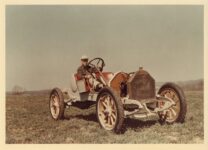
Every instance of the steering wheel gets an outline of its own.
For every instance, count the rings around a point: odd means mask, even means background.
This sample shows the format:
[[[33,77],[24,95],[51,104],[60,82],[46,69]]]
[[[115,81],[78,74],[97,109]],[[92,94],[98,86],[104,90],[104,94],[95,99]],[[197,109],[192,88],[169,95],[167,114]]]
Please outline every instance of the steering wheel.
[[[92,69],[89,69],[89,72],[92,73],[97,71],[101,71],[102,73],[103,69],[104,65],[105,67],[105,63],[103,59],[101,58],[95,58],[91,60],[90,60],[87,65],[90,66],[88,67]]]
[[[94,78],[96,77],[92,74],[98,72],[102,72],[105,65],[104,60],[101,58],[95,58],[91,60],[90,60],[87,65],[89,66],[88,71]]]

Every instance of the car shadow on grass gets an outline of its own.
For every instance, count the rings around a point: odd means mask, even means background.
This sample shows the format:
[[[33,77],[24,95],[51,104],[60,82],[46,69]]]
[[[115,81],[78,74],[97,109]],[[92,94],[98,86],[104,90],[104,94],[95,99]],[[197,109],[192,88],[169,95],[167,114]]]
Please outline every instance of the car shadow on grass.
[[[126,118],[124,121],[125,127],[126,129],[131,128],[135,130],[139,128],[139,129],[144,128],[148,128],[156,124],[158,121],[154,120],[142,121],[143,120],[134,119]]]
[[[72,116],[66,115],[64,119],[68,120],[76,118],[77,119],[81,119],[87,121],[89,121],[98,122],[96,114],[90,113],[92,114],[82,115],[84,114],[74,115]]]
[[[124,122],[124,126],[122,130],[121,129],[121,134],[125,133],[128,129],[133,129],[135,132],[144,128],[148,128],[156,124],[157,123],[159,122],[155,120],[142,121],[142,120],[127,118],[125,118]],[[90,121],[97,122],[98,124],[98,120],[96,114],[92,113],[90,114],[84,115],[82,114],[70,116],[65,116],[65,119],[68,120],[75,118],[77,119],[81,119],[86,121]]]

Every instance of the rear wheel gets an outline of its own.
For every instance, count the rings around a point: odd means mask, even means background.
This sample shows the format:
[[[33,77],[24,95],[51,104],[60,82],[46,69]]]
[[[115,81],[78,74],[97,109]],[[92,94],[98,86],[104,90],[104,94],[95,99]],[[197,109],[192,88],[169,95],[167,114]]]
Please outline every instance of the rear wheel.
[[[160,119],[160,120],[162,123],[166,122],[171,124],[175,122],[179,122],[182,123],[186,120],[185,119],[187,108],[187,106],[184,93],[182,89],[177,85],[173,83],[165,83],[160,89],[158,93],[160,95],[164,97],[167,97],[171,99],[175,102],[175,105],[170,108],[169,109],[159,113]]]
[[[120,99],[116,94],[111,88],[105,87],[100,92],[97,98],[96,111],[97,109],[97,117],[101,127],[107,130],[114,131],[117,133],[119,133],[123,127],[124,115],[123,105]]]
[[[53,119],[58,120],[63,119],[64,117],[64,108],[65,110],[64,97],[62,91],[58,88],[54,88],[51,93],[50,95],[49,106],[51,115]]]

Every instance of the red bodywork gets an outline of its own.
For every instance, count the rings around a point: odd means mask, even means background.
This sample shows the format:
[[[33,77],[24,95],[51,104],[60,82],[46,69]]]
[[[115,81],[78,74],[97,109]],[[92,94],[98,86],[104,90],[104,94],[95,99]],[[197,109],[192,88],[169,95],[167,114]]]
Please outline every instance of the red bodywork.
[[[112,72],[111,72],[102,72],[102,75],[107,82],[112,78],[110,76],[114,75],[113,74]],[[95,75],[98,77],[100,77],[100,74],[98,73]]]
[[[104,80],[108,82],[110,81],[108,80],[112,79],[110,77],[114,74],[111,72],[101,72],[103,77],[104,77]],[[90,90],[93,86],[88,82],[90,81],[85,79],[84,78],[85,82],[85,85],[86,91],[90,91]],[[74,74],[75,79],[76,81],[83,80],[83,79],[83,78],[79,76],[76,74]],[[98,71],[96,74],[97,79],[98,78],[101,76]]]

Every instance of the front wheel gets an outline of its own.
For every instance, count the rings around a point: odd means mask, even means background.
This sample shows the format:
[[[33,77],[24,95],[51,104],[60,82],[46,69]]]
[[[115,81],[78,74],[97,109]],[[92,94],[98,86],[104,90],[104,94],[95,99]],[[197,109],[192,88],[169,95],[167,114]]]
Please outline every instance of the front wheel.
[[[117,95],[111,88],[105,87],[99,93],[97,98],[96,111],[98,120],[102,128],[106,129],[107,130],[114,131],[118,134],[121,130],[123,126],[124,116],[124,112],[123,105],[120,99]]]
[[[175,105],[170,108],[169,109],[159,113],[160,121],[169,123],[170,124],[175,123],[173,122],[178,122],[182,123],[186,120],[185,119],[187,108],[187,106],[185,96],[183,90],[177,85],[173,83],[166,83],[160,88],[158,93],[160,96],[167,97],[171,99],[175,102]]]
[[[64,108],[65,110],[64,97],[62,91],[58,88],[54,88],[50,94],[49,105],[50,112],[53,119],[55,120],[59,120],[64,118]]]

